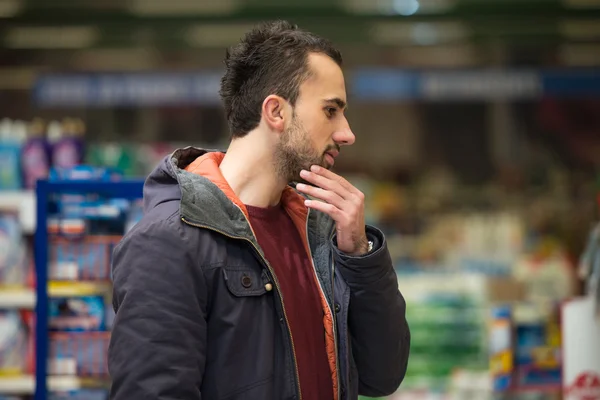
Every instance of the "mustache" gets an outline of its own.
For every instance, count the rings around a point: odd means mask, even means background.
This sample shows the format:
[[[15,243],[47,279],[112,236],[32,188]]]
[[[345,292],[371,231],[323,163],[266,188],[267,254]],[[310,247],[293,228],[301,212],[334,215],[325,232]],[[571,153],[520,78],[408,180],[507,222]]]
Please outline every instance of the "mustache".
[[[339,154],[341,152],[341,148],[340,145],[336,144],[334,144],[327,146],[327,147],[323,153],[326,153],[332,150],[336,150]]]

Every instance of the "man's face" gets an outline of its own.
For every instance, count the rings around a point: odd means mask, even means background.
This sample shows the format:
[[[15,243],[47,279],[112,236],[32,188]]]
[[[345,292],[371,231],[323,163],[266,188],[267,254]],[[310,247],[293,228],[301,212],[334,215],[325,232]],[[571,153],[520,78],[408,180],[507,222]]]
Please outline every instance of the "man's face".
[[[308,170],[313,165],[319,165],[329,169],[333,167],[335,157],[339,154],[341,146],[354,144],[355,138],[344,115],[346,104],[346,95],[344,77],[341,69],[335,62],[326,55],[318,54],[310,54],[308,63],[313,75],[301,85],[292,120],[283,133],[280,140],[275,149],[275,162],[278,173],[289,181],[302,181],[299,174],[302,169]]]

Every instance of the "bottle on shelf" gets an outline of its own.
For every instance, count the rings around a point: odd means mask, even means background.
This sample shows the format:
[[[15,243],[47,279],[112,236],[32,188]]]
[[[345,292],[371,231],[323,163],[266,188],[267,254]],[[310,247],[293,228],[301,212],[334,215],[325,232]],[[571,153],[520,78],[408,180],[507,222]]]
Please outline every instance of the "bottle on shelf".
[[[25,140],[25,132],[17,129],[19,126],[14,124],[10,119],[3,119],[0,123],[0,190],[18,190],[22,188],[22,178],[20,162],[21,151]]]
[[[82,163],[84,156],[84,142],[83,137],[85,130],[84,123],[80,120],[65,118],[61,123],[54,121],[49,124],[48,129],[48,137],[51,145],[52,163],[53,167],[62,168],[72,168]]]
[[[27,139],[23,148],[22,155],[22,169],[25,189],[34,189],[38,179],[44,179],[48,177],[50,167],[49,152],[49,147],[45,136],[44,125],[42,119],[34,119],[29,125],[29,130],[24,122],[18,127],[19,135],[24,134],[21,132],[26,132]]]

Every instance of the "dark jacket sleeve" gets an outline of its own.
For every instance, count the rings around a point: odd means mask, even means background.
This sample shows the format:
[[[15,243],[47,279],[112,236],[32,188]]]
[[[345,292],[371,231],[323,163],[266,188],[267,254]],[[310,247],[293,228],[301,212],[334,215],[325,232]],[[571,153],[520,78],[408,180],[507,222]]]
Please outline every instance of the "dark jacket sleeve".
[[[354,257],[343,254],[335,247],[336,268],[343,276],[350,288],[349,328],[352,341],[351,345],[358,372],[360,394],[374,397],[390,395],[397,390],[405,376],[408,361],[410,342],[410,334],[405,315],[406,307],[404,299],[398,289],[397,279],[383,233],[378,229],[368,226],[367,231],[368,239],[374,242],[373,250],[365,256]]]
[[[112,380],[110,400],[170,400],[174,399],[201,400],[200,390],[205,362],[207,336],[205,314],[205,285],[201,272],[196,272],[194,264],[186,251],[186,240],[177,221],[162,220],[148,224],[141,221],[127,237],[116,247],[113,257],[113,303],[116,313],[108,355],[109,370]]]

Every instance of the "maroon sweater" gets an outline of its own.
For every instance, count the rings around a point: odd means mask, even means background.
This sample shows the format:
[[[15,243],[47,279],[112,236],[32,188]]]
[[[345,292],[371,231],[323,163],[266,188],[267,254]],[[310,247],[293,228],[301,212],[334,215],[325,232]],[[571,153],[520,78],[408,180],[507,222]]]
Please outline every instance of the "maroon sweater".
[[[333,384],[327,356],[323,321],[324,313],[313,267],[305,248],[304,243],[292,220],[282,206],[263,208],[246,206],[252,226],[258,241],[275,273],[280,285],[286,313],[293,339],[298,369],[302,398],[314,400],[333,400]]]

